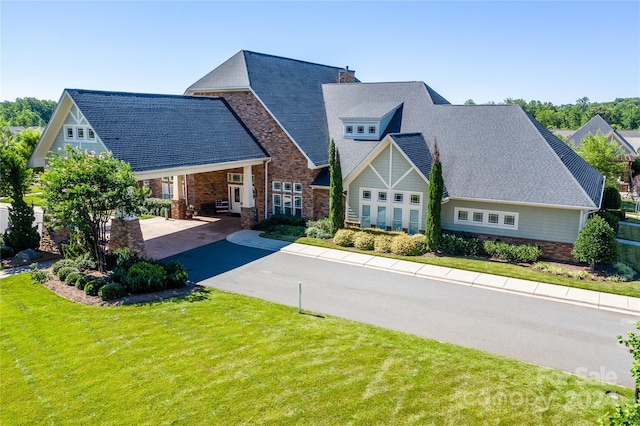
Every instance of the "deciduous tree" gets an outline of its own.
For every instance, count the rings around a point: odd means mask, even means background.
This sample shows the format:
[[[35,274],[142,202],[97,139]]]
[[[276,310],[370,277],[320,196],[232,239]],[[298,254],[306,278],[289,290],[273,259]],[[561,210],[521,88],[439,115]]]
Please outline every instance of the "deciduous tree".
[[[64,155],[54,154],[49,160],[49,165],[41,177],[47,210],[54,221],[54,225],[78,230],[84,236],[84,241],[90,249],[93,257],[98,263],[100,270],[104,270],[104,255],[106,247],[106,225],[112,215],[117,211],[119,215],[135,214],[144,199],[144,190],[135,187],[136,179],[129,165],[122,161],[114,158],[111,153],[105,154],[86,153],[67,145]]]
[[[615,182],[617,178],[624,170],[624,164],[617,161],[623,154],[619,145],[614,141],[608,141],[606,137],[599,130],[596,135],[590,134],[582,140],[581,145],[575,149],[580,156],[609,180]]]

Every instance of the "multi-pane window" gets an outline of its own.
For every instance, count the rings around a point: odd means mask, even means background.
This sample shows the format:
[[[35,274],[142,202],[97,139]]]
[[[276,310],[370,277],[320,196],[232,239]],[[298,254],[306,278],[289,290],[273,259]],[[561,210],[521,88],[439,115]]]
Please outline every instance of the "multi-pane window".
[[[81,142],[86,141],[95,142],[95,132],[89,126],[85,125],[79,125],[75,126],[69,125],[64,125],[64,137],[65,141],[76,141]]]
[[[403,203],[404,198],[402,193],[394,193],[394,202],[397,203]]]
[[[419,210],[411,209],[410,212],[408,233],[411,235],[418,233],[419,229]]]
[[[292,182],[272,181],[272,185],[273,197],[272,195],[273,214],[284,214],[302,217],[303,213],[303,197],[300,195],[291,195],[291,193],[301,194],[303,191],[303,187],[302,183],[296,182]]]
[[[387,201],[387,192],[381,191],[379,191],[378,194],[378,201]]]
[[[375,134],[376,132],[376,126],[369,126],[368,130],[369,134]]]
[[[371,224],[371,220],[370,216],[371,206],[369,205],[362,205],[361,223],[361,227],[365,228],[369,228]]]
[[[377,216],[376,227],[380,229],[386,229],[386,220],[387,222],[386,213],[386,206],[378,206],[377,209]]]
[[[88,139],[90,140],[94,140],[95,138],[95,133],[92,128],[88,128]]]
[[[349,125],[345,126],[345,133],[348,134],[352,134],[353,132],[353,127],[352,125]]]
[[[403,213],[402,208],[394,208],[393,211],[393,215],[392,230],[395,231],[402,231],[403,227],[402,226]]]
[[[420,195],[416,194],[411,194],[410,199],[410,203],[413,204],[420,204]]]
[[[364,134],[364,126],[357,126],[357,133],[360,134]]]
[[[464,224],[478,226],[490,227],[508,229],[518,229],[518,213],[468,208],[454,208],[454,223],[459,224]],[[469,218],[473,219],[470,222]]]
[[[370,200],[371,198],[371,191],[369,190],[363,190],[362,193],[362,199],[365,200]]]

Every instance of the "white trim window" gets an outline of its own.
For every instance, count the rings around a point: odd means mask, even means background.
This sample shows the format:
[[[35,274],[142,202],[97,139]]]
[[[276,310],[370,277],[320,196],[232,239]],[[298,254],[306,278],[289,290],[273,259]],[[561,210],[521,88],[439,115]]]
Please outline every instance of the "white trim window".
[[[454,223],[463,225],[489,227],[494,228],[509,229],[518,230],[518,225],[519,213],[515,212],[511,212],[488,210],[481,209],[456,207],[454,210]]]
[[[68,142],[95,142],[96,138],[94,130],[90,126],[82,125],[64,125],[63,128],[64,140]]]
[[[302,195],[292,195],[292,193],[297,194],[302,194],[303,190],[303,185],[299,182],[294,182],[272,181],[272,214],[279,214],[292,215],[302,217],[303,213],[303,199]]]
[[[380,229],[389,229],[395,231],[405,231],[412,235],[418,233],[421,227],[422,209],[421,201],[423,198],[423,193],[417,193],[408,191],[386,190],[370,188],[360,188],[360,207],[359,211],[360,215],[359,219],[361,228],[369,228],[373,226]]]

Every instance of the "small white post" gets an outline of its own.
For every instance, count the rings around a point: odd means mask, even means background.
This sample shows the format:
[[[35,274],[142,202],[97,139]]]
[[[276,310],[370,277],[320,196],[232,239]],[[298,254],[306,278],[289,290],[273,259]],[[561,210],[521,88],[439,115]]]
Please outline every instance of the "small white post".
[[[298,283],[299,297],[298,312],[301,313],[302,313],[302,283],[300,282]]]

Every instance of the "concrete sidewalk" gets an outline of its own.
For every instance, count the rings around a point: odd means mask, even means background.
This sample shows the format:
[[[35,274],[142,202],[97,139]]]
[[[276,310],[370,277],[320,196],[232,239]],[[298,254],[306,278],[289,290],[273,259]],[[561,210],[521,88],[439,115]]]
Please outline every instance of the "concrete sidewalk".
[[[286,253],[381,270],[424,278],[488,289],[513,293],[605,310],[640,316],[640,298],[624,296],[525,280],[431,265],[365,254],[285,242],[260,237],[260,231],[252,231],[244,230],[228,235],[227,240],[232,243],[272,251],[280,251]]]

